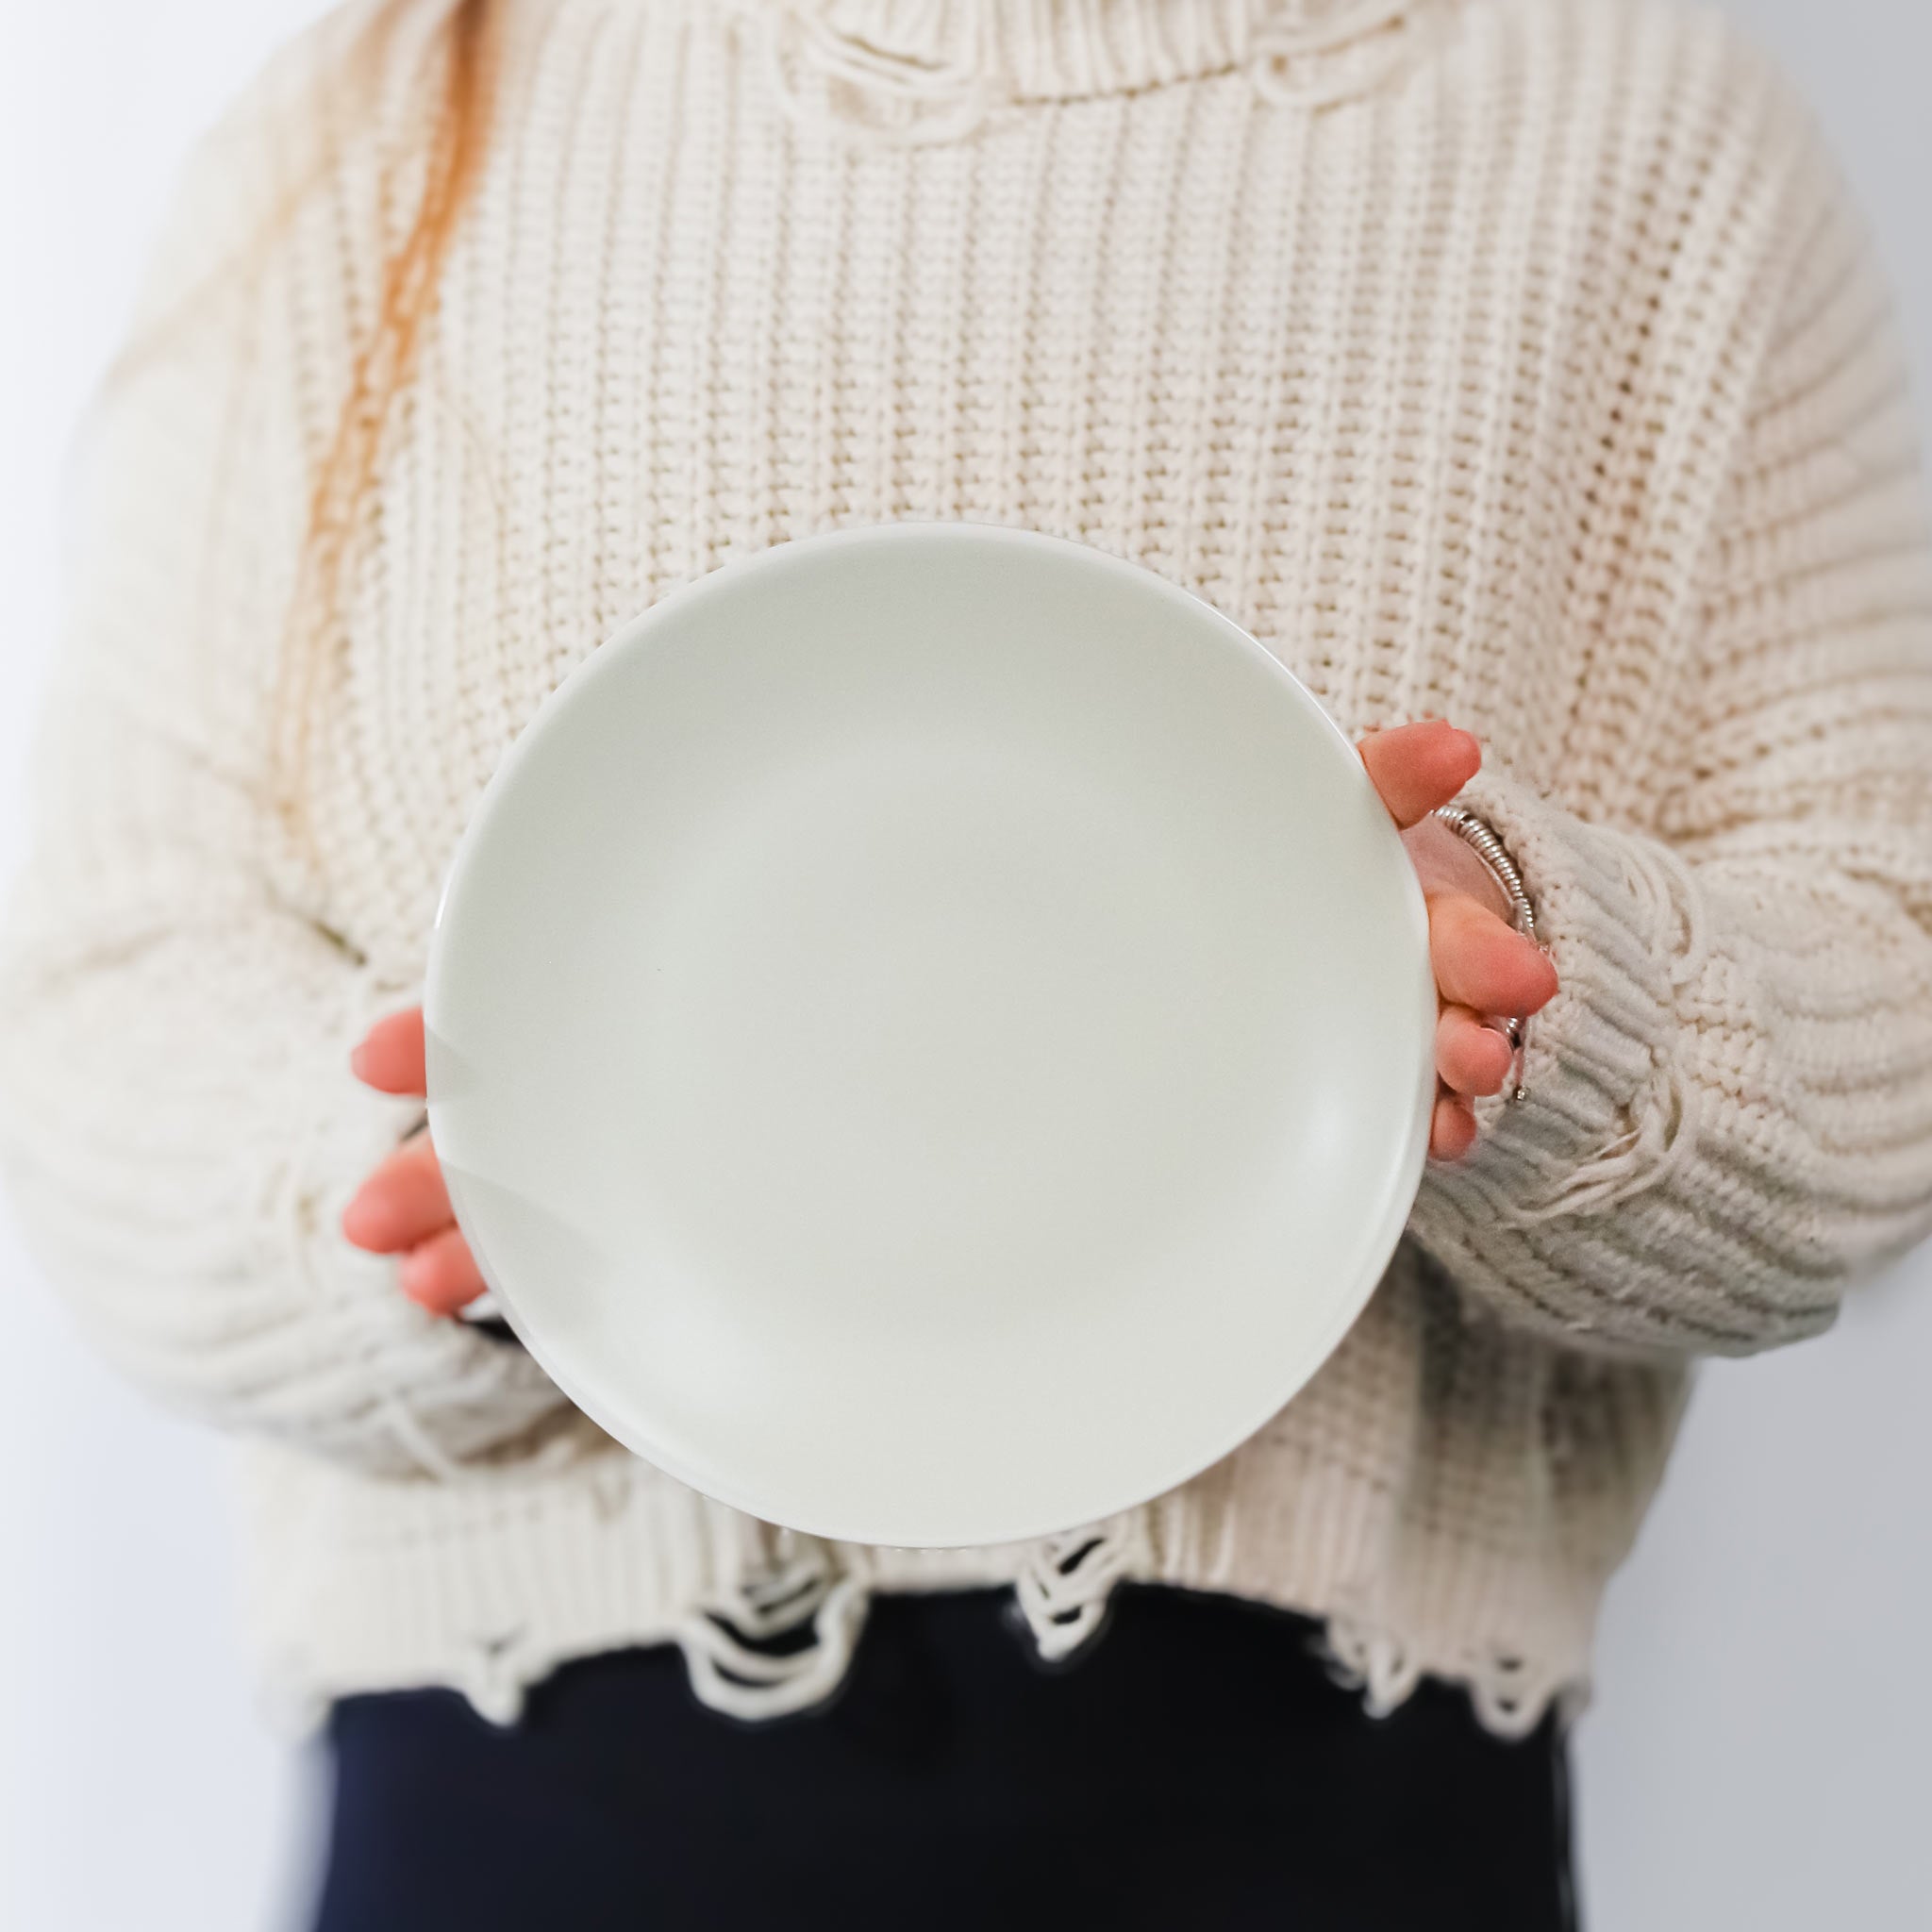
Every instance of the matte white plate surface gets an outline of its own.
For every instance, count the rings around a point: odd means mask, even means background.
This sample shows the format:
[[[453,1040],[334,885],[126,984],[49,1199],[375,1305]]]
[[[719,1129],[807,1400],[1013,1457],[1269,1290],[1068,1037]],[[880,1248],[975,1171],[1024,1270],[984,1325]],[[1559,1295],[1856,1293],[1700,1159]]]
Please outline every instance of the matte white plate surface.
[[[776,546],[669,597],[607,643],[546,702],[491,782],[458,852],[440,912],[428,980],[430,1120],[461,1224],[515,1331],[568,1394],[615,1437],[679,1479],[766,1519],[828,1536],[903,1545],[992,1542],[1075,1526],[1161,1492],[1237,1446],[1316,1371],[1369,1298],[1403,1227],[1425,1156],[1435,1012],[1422,898],[1399,841],[1353,749],[1302,686],[1239,627],[1155,575],[1076,544],[991,526],[909,523]]]

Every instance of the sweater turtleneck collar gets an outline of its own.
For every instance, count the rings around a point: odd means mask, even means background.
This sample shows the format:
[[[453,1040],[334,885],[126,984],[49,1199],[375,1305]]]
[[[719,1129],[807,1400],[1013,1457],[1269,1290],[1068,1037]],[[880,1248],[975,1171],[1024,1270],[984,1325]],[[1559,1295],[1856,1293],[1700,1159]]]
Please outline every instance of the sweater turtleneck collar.
[[[1421,37],[1415,30],[1447,0],[752,0],[772,33],[774,59],[794,102],[839,89],[885,111],[872,131],[905,140],[938,140],[962,133],[1000,105],[1124,92],[1245,69],[1267,92],[1317,107],[1362,91],[1405,59]]]

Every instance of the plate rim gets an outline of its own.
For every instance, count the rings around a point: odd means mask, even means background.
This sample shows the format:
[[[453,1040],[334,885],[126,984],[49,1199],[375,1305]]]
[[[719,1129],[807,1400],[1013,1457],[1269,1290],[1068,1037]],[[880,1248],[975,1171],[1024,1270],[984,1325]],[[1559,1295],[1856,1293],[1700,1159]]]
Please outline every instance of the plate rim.
[[[1403,1237],[1424,1175],[1437,1084],[1433,1055],[1434,978],[1428,967],[1426,903],[1405,855],[1402,890],[1418,946],[1425,1002],[1424,1050],[1406,1143],[1391,1167],[1358,1286],[1338,1299],[1298,1374],[1272,1394],[1269,1406],[1146,1493],[1063,1522],[1058,1511],[1026,1526],[957,1535],[907,1537],[905,1527],[772,1514],[750,1489],[697,1474],[680,1455],[591,1396],[536,1337],[463,1208],[468,1184],[459,1170],[442,1170],[452,1208],[502,1320],[559,1391],[608,1437],[672,1479],[725,1507],[824,1541],[906,1549],[965,1549],[1030,1541],[1129,1512],[1171,1492],[1233,1453],[1312,1381],[1329,1360],[1373,1298]],[[424,981],[427,1124],[433,1145],[439,1107],[435,1015],[442,996],[449,906],[456,882],[549,718],[566,702],[577,702],[608,664],[637,648],[673,612],[688,609],[729,581],[787,565],[799,554],[891,544],[920,537],[946,541],[968,537],[1077,557],[1084,565],[1107,571],[1209,616],[1225,640],[1263,663],[1287,695],[1313,716],[1373,791],[1353,741],[1306,684],[1249,631],[1207,599],[1146,565],[1085,542],[1010,524],[934,517],[845,525],[763,546],[679,583],[616,626],[541,700],[496,764],[475,801],[442,874]],[[1391,839],[1401,839],[1392,818],[1387,820]]]

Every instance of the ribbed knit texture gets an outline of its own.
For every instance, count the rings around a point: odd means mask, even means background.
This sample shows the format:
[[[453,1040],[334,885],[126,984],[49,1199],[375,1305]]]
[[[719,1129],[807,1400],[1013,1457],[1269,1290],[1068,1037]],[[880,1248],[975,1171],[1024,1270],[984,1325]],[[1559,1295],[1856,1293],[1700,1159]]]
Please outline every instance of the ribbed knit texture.
[[[1049,1651],[1089,1637],[1114,1578],[1139,1574],[1270,1598],[1328,1619],[1336,1654],[1386,1706],[1426,1671],[1462,1679],[1505,1730],[1586,1680],[1592,1619],[1661,1470],[1692,1354],[1758,1350],[1825,1327],[1846,1285],[1927,1229],[1932,1191],[1932,579],[1900,360],[1861,231],[1806,115],[1719,22],[1629,0],[1439,0],[1404,8],[1320,0],[508,0],[490,159],[447,265],[440,308],[331,596],[299,572],[310,497],[420,175],[401,137],[434,87],[434,9],[408,16],[363,112],[330,109],[357,17],[335,19],[283,58],[195,161],[126,365],[94,423],[71,628],[40,775],[41,832],[0,967],[5,1146],[26,1227],[105,1346],[172,1402],[250,1436],[257,1594],[266,1665],[289,1697],[445,1680],[499,1714],[558,1658],[626,1641],[681,1641],[705,1694],[738,1708],[808,1702],[834,1681],[871,1590],[1008,1577]],[[417,987],[443,867],[486,778],[543,695],[627,616],[725,559],[832,525],[901,518],[989,519],[1072,537],[1160,570],[1260,636],[1351,730],[1439,712],[1480,734],[1488,762],[1469,794],[1519,858],[1563,983],[1529,1032],[1526,1101],[1487,1104],[1478,1151],[1430,1174],[1384,1289],[1321,1376],[1245,1447],[1169,1498],[1085,1534],[1023,1549],[921,1555],[810,1544],[702,1500],[601,1441],[517,1351],[422,1315],[337,1232],[341,1201],[408,1119],[354,1086],[344,1058],[366,1017]],[[776,1664],[756,1640],[808,1617],[820,1641]]]

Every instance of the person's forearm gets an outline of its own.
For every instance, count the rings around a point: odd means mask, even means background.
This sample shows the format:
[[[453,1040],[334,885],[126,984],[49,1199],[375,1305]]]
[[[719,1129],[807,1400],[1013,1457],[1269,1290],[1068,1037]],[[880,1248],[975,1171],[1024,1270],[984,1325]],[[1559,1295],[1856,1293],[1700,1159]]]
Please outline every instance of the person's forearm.
[[[1903,906],[1807,850],[1687,861],[1652,838],[1590,827],[1499,774],[1485,774],[1472,794],[1507,838],[1533,891],[1562,989],[1529,1028],[1524,1101],[1485,1103],[1484,1134],[1468,1161],[1429,1172],[1410,1231],[1469,1291],[1513,1321],[1575,1342],[1738,1355],[1802,1338],[1830,1325],[1844,1288],[1932,1228],[1932,939]]]
[[[32,878],[12,921],[0,984],[10,1024],[0,1036],[0,1146],[22,1225],[37,1255],[108,1356],[172,1407],[225,1428],[262,1434],[380,1474],[420,1474],[512,1441],[562,1400],[523,1354],[425,1316],[394,1292],[387,1265],[355,1253],[337,1227],[341,1206],[362,1169],[400,1133],[408,1108],[369,1094],[351,1079],[346,1057],[373,998],[355,967],[323,934],[274,910],[156,927],[130,908],[53,903]]]

